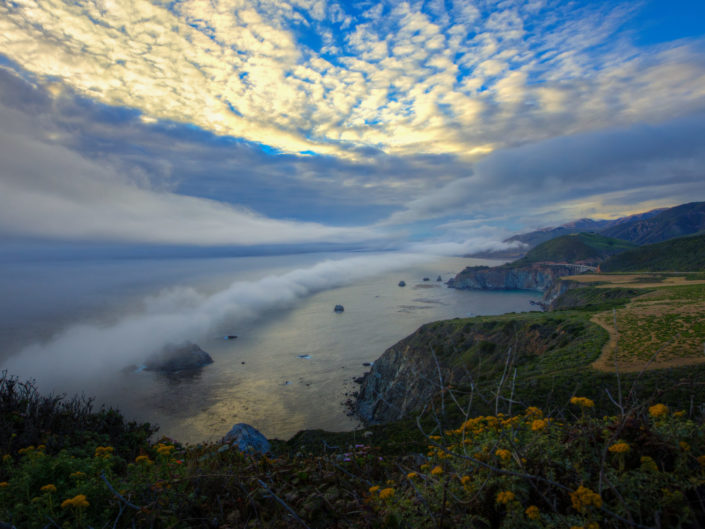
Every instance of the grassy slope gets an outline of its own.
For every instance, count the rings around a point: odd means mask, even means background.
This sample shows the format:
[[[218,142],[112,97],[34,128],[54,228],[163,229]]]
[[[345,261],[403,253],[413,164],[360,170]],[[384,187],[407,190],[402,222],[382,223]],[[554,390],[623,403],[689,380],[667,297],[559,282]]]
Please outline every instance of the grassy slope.
[[[612,257],[601,265],[601,271],[606,272],[665,271],[673,270],[682,271],[705,271],[705,233],[699,235],[674,239],[633,249]]]
[[[533,263],[546,261],[555,262],[567,262],[571,263],[584,261],[591,262],[599,262],[608,257],[633,248],[634,244],[592,233],[579,233],[559,237],[545,242],[530,250],[525,257],[511,264],[513,266],[521,266]]]

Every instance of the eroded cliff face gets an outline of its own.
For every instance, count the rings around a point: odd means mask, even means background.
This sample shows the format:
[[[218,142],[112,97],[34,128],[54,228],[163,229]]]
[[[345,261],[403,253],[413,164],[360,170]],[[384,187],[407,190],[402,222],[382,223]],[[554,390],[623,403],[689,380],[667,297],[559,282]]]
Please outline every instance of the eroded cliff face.
[[[563,276],[571,275],[581,272],[578,267],[571,265],[541,263],[522,267],[468,267],[447,283],[449,287],[459,289],[506,290],[534,290],[542,292],[553,285],[557,279]]]
[[[427,406],[437,393],[449,385],[456,387],[487,383],[495,384],[501,375],[510,351],[514,362],[523,364],[564,347],[584,333],[584,324],[562,318],[536,314],[536,316],[459,319],[437,322],[425,325],[387,350],[373,365],[372,370],[364,376],[355,405],[358,415],[368,424],[378,424],[400,419]]]

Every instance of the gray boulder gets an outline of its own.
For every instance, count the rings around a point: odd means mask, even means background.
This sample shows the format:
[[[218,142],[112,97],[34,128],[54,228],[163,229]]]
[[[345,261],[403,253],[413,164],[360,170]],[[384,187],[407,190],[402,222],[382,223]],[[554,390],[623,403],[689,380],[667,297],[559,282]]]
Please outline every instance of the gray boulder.
[[[214,362],[211,356],[197,345],[190,342],[186,342],[179,345],[168,344],[161,351],[149,357],[145,363],[145,370],[152,371],[169,372],[167,373],[197,369]]]
[[[234,425],[232,429],[227,433],[223,439],[224,443],[230,444],[231,448],[237,449],[242,452],[255,452],[263,454],[269,452],[271,447],[269,441],[255,428],[245,423],[239,423]]]

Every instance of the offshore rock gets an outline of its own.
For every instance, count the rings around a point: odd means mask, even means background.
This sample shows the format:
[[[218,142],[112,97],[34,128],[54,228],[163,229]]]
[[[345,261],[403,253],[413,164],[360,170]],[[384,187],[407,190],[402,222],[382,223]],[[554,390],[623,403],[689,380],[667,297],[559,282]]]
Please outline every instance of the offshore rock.
[[[212,357],[197,345],[190,342],[186,342],[179,345],[167,344],[160,352],[149,357],[145,363],[145,370],[171,373],[181,371],[197,369],[209,364],[214,363]]]
[[[552,286],[558,278],[583,272],[587,268],[580,265],[539,263],[531,265],[519,267],[501,266],[492,268],[483,266],[473,267],[468,267],[447,282],[450,288],[462,289],[501,290],[533,290],[542,292]]]
[[[271,447],[269,441],[255,428],[245,423],[238,423],[233,426],[231,430],[227,433],[223,439],[224,443],[230,444],[231,448],[236,449],[242,452],[254,452],[264,454],[270,451]]]

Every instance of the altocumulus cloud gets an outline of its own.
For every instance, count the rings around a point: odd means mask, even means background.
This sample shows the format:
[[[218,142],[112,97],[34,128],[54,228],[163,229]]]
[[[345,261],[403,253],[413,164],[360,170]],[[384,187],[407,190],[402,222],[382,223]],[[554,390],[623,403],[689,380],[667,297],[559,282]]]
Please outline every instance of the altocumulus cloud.
[[[620,28],[633,14],[632,3],[585,5],[515,0],[500,3],[436,2],[383,2],[367,10],[359,5],[328,0],[179,1],[168,4],[137,0],[128,4],[108,0],[80,3],[68,1],[27,0],[0,4],[0,47],[8,58],[40,78],[54,80],[102,103],[139,109],[147,119],[163,119],[191,123],[212,132],[262,143],[293,153],[309,151],[347,157],[362,157],[361,148],[374,147],[391,154],[452,153],[472,159],[502,147],[608,126],[623,126],[642,121],[658,121],[687,113],[703,102],[705,73],[699,42],[683,41],[657,47],[635,46]]]

